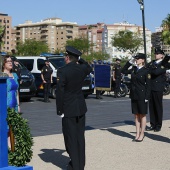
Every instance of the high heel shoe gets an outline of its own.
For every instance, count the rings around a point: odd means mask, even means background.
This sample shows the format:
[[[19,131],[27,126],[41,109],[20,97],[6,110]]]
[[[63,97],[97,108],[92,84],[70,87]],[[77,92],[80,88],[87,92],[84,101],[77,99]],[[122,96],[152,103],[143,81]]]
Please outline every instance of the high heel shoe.
[[[135,137],[132,141],[132,142],[136,142],[137,139]]]
[[[142,142],[145,136],[143,136],[143,138],[141,140],[137,139],[136,142]]]

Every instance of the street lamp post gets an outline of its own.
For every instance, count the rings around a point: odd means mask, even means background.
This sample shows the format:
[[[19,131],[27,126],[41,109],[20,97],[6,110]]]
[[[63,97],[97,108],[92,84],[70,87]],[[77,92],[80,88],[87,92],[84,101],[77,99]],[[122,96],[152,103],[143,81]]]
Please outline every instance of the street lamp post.
[[[145,29],[145,22],[144,9],[144,0],[137,0],[140,5],[140,9],[142,10],[142,15],[143,29],[143,33],[144,47],[144,52],[146,56],[146,42]]]

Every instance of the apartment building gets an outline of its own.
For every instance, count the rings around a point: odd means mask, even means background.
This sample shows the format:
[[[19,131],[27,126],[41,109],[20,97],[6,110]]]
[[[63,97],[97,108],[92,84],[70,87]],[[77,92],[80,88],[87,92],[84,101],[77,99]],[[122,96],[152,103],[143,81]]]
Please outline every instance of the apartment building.
[[[44,20],[43,20],[40,22],[34,23],[31,21],[27,21],[23,24],[18,24],[20,25],[16,26],[16,41],[20,41],[24,42],[27,39],[33,39],[45,42],[48,46],[50,50],[50,52],[54,52],[57,50],[64,50],[65,45],[67,40],[69,39],[73,39],[78,36],[78,27],[77,23],[73,22],[62,22],[62,19],[58,18],[49,18]]]
[[[152,39],[151,37],[152,42],[152,46],[155,47],[161,47],[163,50],[165,54],[170,54],[170,45],[165,45],[163,42],[162,37],[162,33],[165,28],[166,30],[166,27],[162,28],[164,27],[156,27],[156,29],[154,33],[152,33]]]
[[[113,36],[121,30],[128,30],[134,32],[138,32],[141,36],[142,39],[143,37],[143,28],[142,26],[138,26],[134,24],[130,24],[127,22],[123,22],[121,23],[117,23],[110,25],[104,25],[104,29],[102,37],[103,45],[103,51],[104,51],[110,55],[110,60],[111,62],[113,58],[120,57],[120,58],[129,57],[131,56],[131,54],[127,52],[120,51],[115,47],[113,47],[111,43],[112,39]],[[146,28],[145,30],[146,38],[146,51],[148,56],[152,55],[151,54],[151,46],[152,48],[151,41],[151,31]],[[143,47],[137,52],[144,52],[144,47]]]
[[[79,37],[84,37],[88,38],[89,41],[93,46],[91,50],[97,52],[102,51],[102,35],[103,31],[104,23],[99,23],[95,24],[85,25],[79,26]]]
[[[3,40],[3,45],[2,43],[1,48],[0,50],[6,52],[10,52],[11,50],[11,33],[12,25],[11,27],[12,23],[11,25],[12,21],[11,16],[8,16],[8,14],[0,13],[0,25],[2,26],[6,26],[5,34]]]

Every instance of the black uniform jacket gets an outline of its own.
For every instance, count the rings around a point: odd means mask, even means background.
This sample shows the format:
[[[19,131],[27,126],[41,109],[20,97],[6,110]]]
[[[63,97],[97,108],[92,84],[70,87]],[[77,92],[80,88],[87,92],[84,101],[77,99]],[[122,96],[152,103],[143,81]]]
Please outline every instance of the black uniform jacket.
[[[87,111],[87,109],[83,93],[82,92],[82,85],[85,78],[92,70],[90,66],[82,59],[80,59],[79,64],[75,63],[76,62],[71,62],[62,67],[57,70],[57,79],[56,98],[57,114],[60,115],[61,115],[63,112],[65,117],[73,117],[82,115],[86,113]]]
[[[112,67],[114,68],[112,69],[115,73],[115,79],[121,79],[121,69],[122,69],[120,65],[116,64]]]
[[[123,68],[122,71],[122,73],[127,74],[131,74],[131,81],[130,98],[133,100],[149,100],[150,96],[151,88],[151,75],[149,73],[149,69],[147,67],[143,67],[137,71],[137,67],[136,66],[132,66],[132,68],[128,70],[128,69],[131,65],[128,61]]]
[[[17,75],[20,80],[21,78],[21,71],[19,67],[17,67],[14,63],[13,66],[13,71],[11,72],[15,72]]]
[[[47,65],[43,66],[42,71],[41,69],[41,74],[43,74],[44,80],[48,82],[49,84],[51,81],[51,75],[53,72],[52,68],[49,66],[45,66]]]
[[[163,91],[164,89],[164,87],[166,79],[166,69],[163,65],[162,67],[162,62],[159,62],[157,65],[154,60],[148,64],[148,67],[150,71],[151,77],[151,90],[154,91]]]

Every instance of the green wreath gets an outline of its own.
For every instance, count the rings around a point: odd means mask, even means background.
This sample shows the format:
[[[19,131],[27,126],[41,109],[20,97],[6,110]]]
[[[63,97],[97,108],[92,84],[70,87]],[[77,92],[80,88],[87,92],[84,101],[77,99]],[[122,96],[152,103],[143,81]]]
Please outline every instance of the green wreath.
[[[9,150],[8,148],[8,161],[10,165],[19,167],[20,166],[25,166],[31,160],[33,153],[32,149],[33,143],[33,139],[30,133],[30,129],[28,125],[28,121],[22,117],[20,113],[18,113],[13,109],[8,108],[7,113],[7,124],[11,126],[12,127],[12,131],[14,135],[15,139],[15,149],[13,153],[10,148]]]

